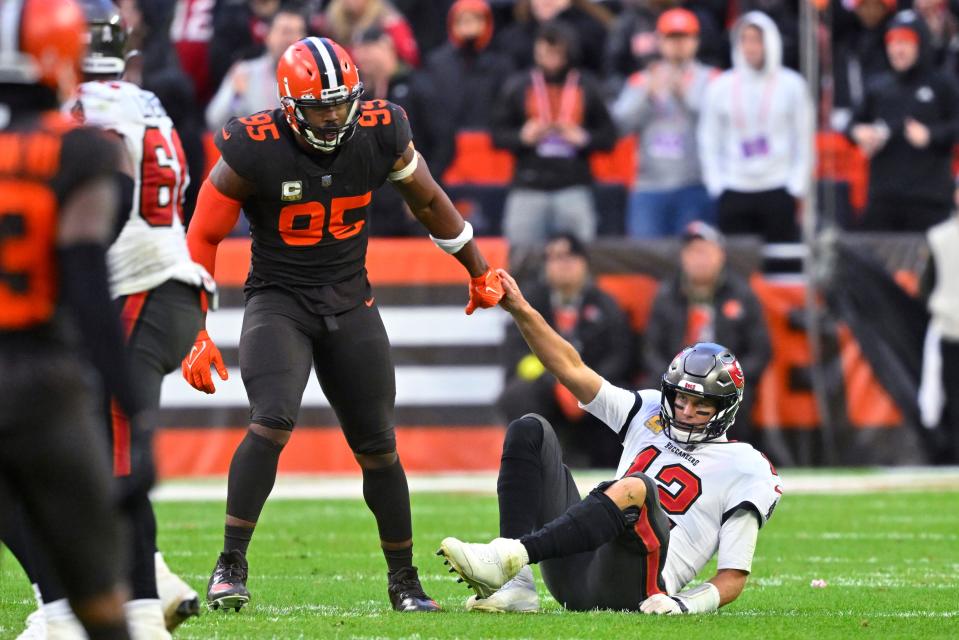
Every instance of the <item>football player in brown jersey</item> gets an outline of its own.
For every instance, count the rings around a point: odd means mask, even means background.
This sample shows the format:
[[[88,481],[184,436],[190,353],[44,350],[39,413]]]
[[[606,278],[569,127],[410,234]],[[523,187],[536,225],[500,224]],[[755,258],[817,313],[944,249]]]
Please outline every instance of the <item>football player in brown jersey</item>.
[[[141,408],[128,379],[121,329],[110,300],[105,259],[117,200],[114,178],[118,154],[112,142],[93,130],[77,127],[58,111],[60,101],[68,96],[79,80],[85,33],[84,15],[74,0],[6,0],[0,4],[0,337],[0,535],[6,538],[10,502],[22,505],[25,518],[37,535],[37,545],[59,576],[73,609],[91,639],[128,639],[122,605],[128,594],[122,583],[117,513],[111,497],[107,447],[102,429],[91,419],[98,394],[89,385],[87,353],[100,373],[105,385],[129,416],[136,417]]]
[[[211,608],[240,608],[248,601],[246,552],[262,508],[274,484],[278,458],[291,435],[312,365],[362,471],[364,497],[375,517],[388,569],[388,592],[393,608],[402,611],[436,611],[440,607],[424,592],[412,561],[412,531],[407,480],[396,451],[393,417],[395,382],[389,342],[370,288],[365,266],[367,239],[366,212],[373,190],[390,180],[439,248],[455,257],[471,275],[467,312],[494,306],[502,296],[501,284],[472,240],[472,227],[460,216],[414,147],[408,119],[401,108],[384,100],[360,101],[363,87],[358,70],[343,47],[328,39],[309,37],[288,47],[276,69],[281,108],[231,120],[214,138],[222,156],[203,185],[187,238],[193,258],[213,274],[217,245],[233,227],[242,208],[249,221],[252,238],[252,265],[245,288],[246,306],[239,350],[241,375],[252,407],[249,429],[235,453],[230,466],[224,546],[209,583],[207,598]],[[183,367],[184,378],[199,390],[214,393],[211,365],[224,380],[228,373],[207,331],[201,331]]]

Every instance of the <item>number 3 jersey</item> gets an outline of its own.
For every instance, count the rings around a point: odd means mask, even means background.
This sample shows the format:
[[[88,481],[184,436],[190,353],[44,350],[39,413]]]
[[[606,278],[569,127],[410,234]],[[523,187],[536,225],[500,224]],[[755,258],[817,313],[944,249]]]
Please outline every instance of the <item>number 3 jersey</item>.
[[[171,279],[212,290],[212,279],[203,267],[192,261],[186,244],[182,209],[185,190],[190,180],[180,140],[171,120],[154,94],[125,81],[91,81],[79,86],[77,97],[63,107],[85,124],[114,132],[121,137],[132,165],[134,188],[131,208],[121,232],[108,251],[112,295],[118,297],[152,289]]]
[[[380,99],[361,103],[361,114],[354,134],[331,153],[303,150],[279,108],[232,120],[214,136],[223,160],[233,171],[253,184],[254,192],[242,204],[252,234],[252,263],[246,286],[247,297],[259,289],[277,287],[290,291],[309,311],[321,315],[333,315],[352,309],[371,296],[365,266],[368,237],[367,211],[374,190],[383,185],[396,162],[411,142],[412,135],[406,114],[401,107]]]
[[[726,523],[745,511],[754,514],[761,528],[768,520],[782,494],[782,482],[772,464],[748,443],[721,440],[695,445],[681,445],[664,435],[660,414],[661,392],[657,390],[627,391],[605,381],[595,399],[584,408],[606,424],[620,436],[624,449],[617,471],[617,478],[639,471],[654,479],[658,486],[661,505],[671,522],[669,546],[663,576],[669,593],[677,592],[694,578],[715,553],[719,552],[719,567],[750,571],[755,539],[755,525],[748,540],[736,540],[738,528]]]

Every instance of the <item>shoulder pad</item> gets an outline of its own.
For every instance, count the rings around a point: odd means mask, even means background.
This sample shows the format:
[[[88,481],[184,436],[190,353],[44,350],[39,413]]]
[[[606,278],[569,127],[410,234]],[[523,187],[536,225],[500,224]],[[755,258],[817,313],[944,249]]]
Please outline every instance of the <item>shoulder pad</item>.
[[[371,129],[385,152],[395,157],[402,154],[412,139],[412,134],[408,117],[404,109],[395,103],[380,99],[360,102],[361,113],[358,122],[358,126]]]
[[[253,180],[256,174],[253,166],[258,156],[253,145],[257,145],[280,140],[280,134],[276,120],[276,111],[265,110],[243,117],[230,119],[214,136],[214,143],[226,163],[242,177]]]

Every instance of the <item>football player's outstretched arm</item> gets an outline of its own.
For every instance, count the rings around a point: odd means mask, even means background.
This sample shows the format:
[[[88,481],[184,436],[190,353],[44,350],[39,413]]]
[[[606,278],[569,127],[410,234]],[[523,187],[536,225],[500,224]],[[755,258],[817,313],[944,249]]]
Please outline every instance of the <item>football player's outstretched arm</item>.
[[[471,277],[470,292],[470,302],[466,309],[468,315],[477,307],[487,308],[495,306],[503,295],[499,281],[472,239],[472,227],[464,220],[442,188],[435,182],[425,161],[410,143],[402,155],[394,165],[390,180],[402,196],[414,215],[428,230],[433,240],[440,248],[454,256],[467,270]]]
[[[253,186],[229,167],[221,158],[201,187],[195,211],[187,233],[187,243],[192,259],[203,266],[213,277],[218,244],[227,236],[234,226],[239,215],[242,201],[252,194]],[[215,392],[210,366],[215,367],[221,380],[228,380],[228,373],[220,353],[204,327],[199,332],[190,353],[183,361],[181,371],[184,378],[192,387],[210,394]]]
[[[603,383],[602,377],[583,362],[581,356],[571,344],[559,335],[531,305],[524,298],[515,280],[504,270],[498,268],[497,272],[503,285],[504,295],[500,303],[511,315],[533,353],[537,356],[545,368],[549,371],[583,404],[588,404],[594,400]]]

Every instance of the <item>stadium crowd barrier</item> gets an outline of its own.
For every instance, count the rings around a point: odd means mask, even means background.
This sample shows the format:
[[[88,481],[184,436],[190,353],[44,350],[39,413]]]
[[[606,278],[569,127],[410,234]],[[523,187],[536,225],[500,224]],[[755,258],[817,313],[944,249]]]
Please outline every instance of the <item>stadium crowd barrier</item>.
[[[424,472],[493,470],[498,467],[504,428],[493,406],[503,383],[498,350],[509,317],[500,309],[465,316],[466,288],[461,267],[424,239],[372,239],[367,264],[376,299],[391,338],[397,374],[397,404],[398,446],[407,469]],[[221,292],[221,309],[209,315],[208,327],[223,353],[231,377],[227,382],[215,378],[218,390],[213,396],[195,391],[175,372],[164,383],[157,447],[160,474],[164,477],[223,474],[248,422],[248,404],[239,374],[237,349],[242,319],[242,286],[249,268],[250,245],[247,239],[227,239],[218,251],[216,273]],[[759,244],[749,239],[731,239],[729,246],[729,266],[751,277],[751,283],[763,305],[773,344],[773,361],[758,383],[751,382],[750,391],[758,395],[752,418],[761,428],[791,434],[815,433],[821,421],[808,376],[811,354],[801,316],[806,293],[803,284],[764,277],[757,270],[761,263]],[[658,281],[675,270],[678,250],[675,241],[646,242],[612,239],[597,242],[591,260],[599,283],[627,309],[633,328],[642,335]],[[311,375],[293,442],[281,456],[281,472],[354,472],[357,467],[315,378]],[[849,427],[855,431],[890,434],[903,431],[901,413],[877,380],[850,330],[839,324],[838,339]],[[509,255],[505,241],[498,238],[481,238],[479,244],[492,265],[506,265],[511,258],[513,271],[528,273],[536,267],[533,256]],[[914,260],[902,260],[901,251],[890,257],[889,269],[906,288],[915,290]]]

